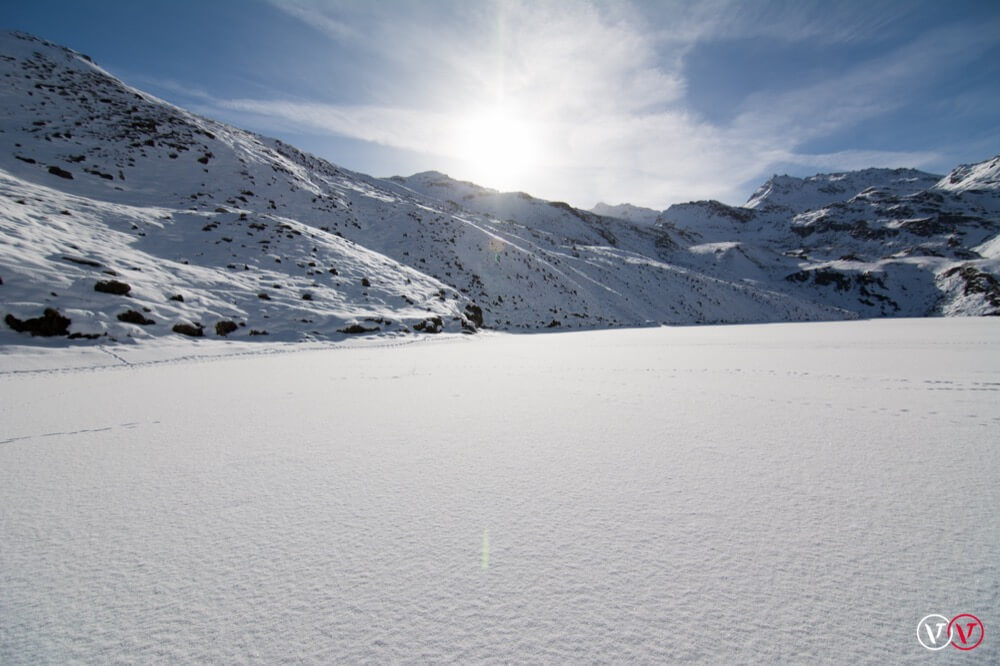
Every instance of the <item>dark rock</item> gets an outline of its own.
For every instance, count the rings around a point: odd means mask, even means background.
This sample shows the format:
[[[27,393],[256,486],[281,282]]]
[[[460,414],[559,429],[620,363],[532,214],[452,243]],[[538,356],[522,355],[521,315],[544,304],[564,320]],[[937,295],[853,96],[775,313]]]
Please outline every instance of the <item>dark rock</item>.
[[[146,317],[141,313],[134,310],[128,310],[117,315],[117,319],[122,322],[146,326],[155,324],[155,321]]]
[[[185,323],[179,323],[181,324],[176,324],[172,327],[172,331],[176,333],[192,337],[202,337],[204,328],[200,325],[197,326]]]
[[[898,229],[890,228],[872,228],[868,226],[867,222],[860,220],[850,226],[849,232],[852,237],[861,240],[882,240],[896,236],[900,233]]]
[[[811,279],[816,285],[823,286],[833,285],[838,291],[847,291],[851,286],[852,282],[851,278],[840,272],[830,269],[816,269],[812,270],[802,270],[792,274],[788,275],[785,279],[791,282],[807,282]]]
[[[48,337],[57,336],[64,336],[68,334],[68,330],[71,320],[52,308],[46,308],[42,316],[25,320],[21,320],[8,313],[4,321],[11,328],[19,333],[27,332],[34,336]]]
[[[48,167],[48,173],[66,179],[73,179],[72,173],[57,166],[52,166]]]
[[[67,256],[63,256],[62,259],[76,264],[83,265],[91,267],[99,268],[103,265],[96,261],[87,259],[73,257]]]
[[[75,332],[68,335],[68,339],[72,340],[77,339],[89,339],[91,340],[100,338],[105,334],[91,333],[87,333]]]
[[[116,295],[128,295],[131,289],[130,285],[116,280],[109,280],[105,281],[100,281],[95,284],[94,291]]]
[[[176,294],[169,297],[170,302],[171,301],[184,302],[184,298],[182,294]]]
[[[901,228],[912,234],[925,237],[934,235],[950,233],[953,229],[953,225],[949,224],[947,216],[942,215],[937,218],[928,218],[912,220],[905,222],[900,225]]]
[[[478,327],[483,327],[484,323],[482,309],[478,306],[472,303],[468,303],[465,307],[465,312],[469,320]]]
[[[358,324],[352,324],[344,328],[338,330],[338,332],[348,334],[360,334],[372,332],[378,332],[381,328],[375,327],[367,328]]]
[[[222,320],[215,323],[215,330],[217,335],[222,336],[226,336],[230,333],[238,329],[238,326],[234,321]]]
[[[85,172],[89,174],[94,175],[106,180],[114,180],[114,176],[111,174],[105,173],[95,169],[84,169]]]
[[[443,322],[440,316],[435,316],[426,319],[414,325],[413,329],[417,331],[435,334],[440,333],[443,329]]]

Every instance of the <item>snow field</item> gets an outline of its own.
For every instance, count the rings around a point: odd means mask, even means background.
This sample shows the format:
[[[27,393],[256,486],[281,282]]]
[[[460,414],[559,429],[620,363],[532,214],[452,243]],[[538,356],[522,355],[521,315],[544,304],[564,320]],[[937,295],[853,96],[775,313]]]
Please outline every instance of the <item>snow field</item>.
[[[985,663],[996,660],[1000,575],[1000,454],[1000,327],[990,318],[675,328],[518,336],[491,334],[390,347],[356,346],[212,359],[174,359],[160,348],[144,358],[130,345],[132,366],[100,367],[90,348],[73,364],[69,350],[60,350],[67,369],[36,370],[38,349],[6,348],[0,370],[0,664],[128,662],[155,663],[440,663],[900,662]],[[974,653],[928,653],[915,641],[916,622],[928,613],[976,613],[986,626],[986,640]]]

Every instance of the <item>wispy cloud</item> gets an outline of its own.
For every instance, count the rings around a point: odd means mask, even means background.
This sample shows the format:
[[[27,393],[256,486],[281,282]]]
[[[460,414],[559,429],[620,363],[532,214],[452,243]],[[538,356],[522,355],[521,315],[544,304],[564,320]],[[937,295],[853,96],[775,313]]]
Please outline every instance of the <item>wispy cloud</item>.
[[[672,3],[650,7],[616,3],[502,1],[437,5],[409,3],[323,3],[300,0],[273,0],[274,5],[304,24],[324,33],[335,47],[330,57],[351,57],[366,84],[350,103],[264,99],[204,99],[205,109],[255,117],[257,126],[303,127],[448,159],[455,165],[454,127],[462,118],[498,106],[517,114],[539,145],[534,165],[526,165],[517,188],[587,206],[598,198],[661,207],[679,199],[713,197],[736,202],[742,186],[779,163],[845,169],[875,164],[919,166],[934,160],[934,151],[866,151],[854,146],[820,155],[800,152],[807,142],[895,110],[907,102],[907,91],[921,84],[921,77],[972,60],[996,43],[997,25],[946,27],[899,43],[831,78],[794,89],[747,96],[730,122],[715,125],[687,108],[684,57],[696,44],[713,40],[760,38],[850,44],[884,40],[909,9],[899,3],[819,5],[730,2]]]
[[[431,154],[447,156],[447,152],[441,149],[450,138],[447,128],[451,118],[445,114],[418,109],[369,106],[351,106],[304,102],[291,102],[275,100],[234,99],[230,100],[213,100],[209,106],[250,118],[258,123],[270,119],[288,129],[328,132],[389,146]]]
[[[962,66],[978,57],[994,39],[1000,24],[981,26],[949,27],[931,31],[882,56],[864,61],[838,76],[777,95],[755,95],[748,99],[744,111],[736,123],[749,125],[758,129],[773,125],[794,131],[797,139],[802,140],[840,128],[909,103],[912,99],[906,92],[936,75],[945,63],[951,67]]]
[[[145,89],[153,92],[170,93],[185,99],[212,104],[218,104],[218,99],[203,88],[191,86],[172,79],[156,78],[141,74],[137,74],[127,77]]]
[[[791,42],[811,41],[826,44],[854,44],[883,40],[897,28],[902,20],[917,7],[917,3],[881,2],[842,2],[832,3],[827,0],[791,0],[768,2],[746,2],[742,0],[707,0],[702,6],[702,27],[699,38],[724,39],[758,38]]]
[[[361,42],[362,32],[343,21],[335,19],[322,10],[320,5],[314,2],[300,2],[293,0],[269,0],[270,4],[307,24],[325,32],[333,39],[356,42]]]

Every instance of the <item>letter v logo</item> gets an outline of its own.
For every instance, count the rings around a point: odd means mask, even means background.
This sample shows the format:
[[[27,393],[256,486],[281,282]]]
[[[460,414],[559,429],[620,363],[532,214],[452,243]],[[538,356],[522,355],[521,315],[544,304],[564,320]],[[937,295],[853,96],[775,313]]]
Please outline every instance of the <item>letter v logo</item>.
[[[947,625],[947,623],[942,622],[938,622],[933,625],[936,631],[932,633],[931,623],[924,624],[924,627],[928,635],[929,641],[933,644],[937,644],[942,632]]]
[[[952,637],[951,628],[948,618],[939,614],[932,614],[925,617],[918,622],[917,633],[918,640],[923,647],[930,650],[941,650],[949,645]],[[948,633],[946,638],[941,635],[945,632],[945,627],[948,627]]]
[[[949,637],[952,639],[950,644],[961,650],[971,650],[977,647],[982,641],[984,637],[984,629],[981,621],[975,616],[967,613],[959,615],[952,619],[948,626]],[[957,633],[958,643],[954,640],[953,635]]]

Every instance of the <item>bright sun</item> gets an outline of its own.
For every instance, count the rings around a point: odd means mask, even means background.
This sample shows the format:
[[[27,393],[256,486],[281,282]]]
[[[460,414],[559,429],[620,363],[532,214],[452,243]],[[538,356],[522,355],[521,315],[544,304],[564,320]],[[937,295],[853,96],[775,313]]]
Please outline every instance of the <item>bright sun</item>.
[[[515,189],[520,177],[537,167],[539,147],[538,138],[531,125],[519,119],[511,113],[497,109],[469,115],[457,126],[455,152],[459,158],[468,163],[471,172],[468,177],[485,186],[501,189]]]

